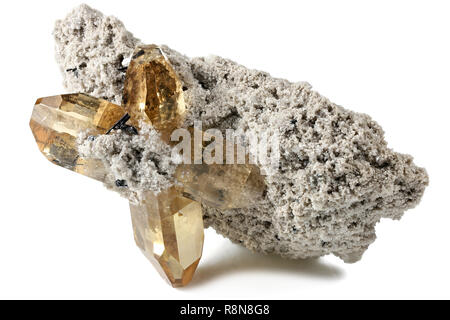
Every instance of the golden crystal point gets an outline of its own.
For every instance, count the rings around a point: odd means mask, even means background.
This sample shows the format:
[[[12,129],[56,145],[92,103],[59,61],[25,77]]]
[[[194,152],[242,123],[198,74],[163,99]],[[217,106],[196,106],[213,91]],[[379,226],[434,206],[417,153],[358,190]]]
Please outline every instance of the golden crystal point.
[[[160,272],[174,287],[185,286],[191,281],[202,254],[204,234],[201,205],[197,202],[184,197],[178,187],[172,187],[159,193],[147,192],[143,201],[137,205],[130,203],[130,208],[135,239],[137,245]]]
[[[107,173],[101,162],[95,159],[83,159],[79,157],[76,140],[78,135],[83,131],[88,130],[94,135],[99,134],[103,134],[119,120],[125,113],[124,109],[103,99],[99,99],[83,94],[67,94],[41,98],[37,100],[33,110],[30,122],[30,127],[40,150],[48,160],[58,165],[98,180],[105,182],[105,178]]]
[[[172,66],[165,56],[161,48],[155,45],[144,45],[136,48],[131,61],[127,69],[123,95],[123,104],[131,117],[131,124],[139,128],[139,121],[150,122],[155,129],[161,132],[165,141],[169,140],[171,132],[182,124],[185,113],[185,106],[182,85],[177,75]]]

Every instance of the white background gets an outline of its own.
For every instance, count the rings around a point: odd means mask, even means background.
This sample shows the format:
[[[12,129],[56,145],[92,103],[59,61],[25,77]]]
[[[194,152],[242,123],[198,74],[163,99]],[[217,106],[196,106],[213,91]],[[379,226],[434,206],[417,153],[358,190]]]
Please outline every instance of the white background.
[[[163,281],[134,244],[127,201],[104,188],[100,183],[50,164],[38,151],[28,125],[35,98],[63,93],[60,74],[54,59],[52,30],[55,19],[63,18],[79,1],[34,1],[1,1],[1,41],[0,188],[0,298],[127,298],[192,299],[199,298],[246,299],[357,298],[449,298],[450,276],[449,147],[450,113],[449,99],[450,77],[450,4],[444,1],[179,1],[88,1],[90,5],[106,13],[118,16],[136,36],[149,43],[164,43],[190,56],[216,54],[230,58],[249,67],[265,70],[276,76],[296,81],[304,80],[333,101],[350,109],[369,114],[384,127],[389,146],[400,152],[413,154],[416,164],[426,167],[430,176],[430,184],[419,207],[407,212],[400,222],[384,220],[377,226],[377,239],[358,264],[347,265],[331,255],[317,260],[291,261],[251,253],[208,230],[203,258],[191,286],[174,290]]]

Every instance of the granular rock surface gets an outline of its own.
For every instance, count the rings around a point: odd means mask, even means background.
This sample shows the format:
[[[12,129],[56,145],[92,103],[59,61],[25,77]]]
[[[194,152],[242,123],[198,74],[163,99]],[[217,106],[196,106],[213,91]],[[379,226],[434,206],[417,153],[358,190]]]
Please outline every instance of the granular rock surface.
[[[58,20],[55,25],[54,34],[55,41],[56,59],[64,76],[64,86],[69,90],[75,92],[82,92],[120,104],[120,98],[117,94],[122,88],[126,70],[122,64],[124,60],[139,42],[131,33],[126,30],[122,22],[113,16],[106,16],[84,4],[75,9],[63,20]]]
[[[348,110],[331,102],[313,90],[307,82],[295,83],[271,77],[268,73],[249,69],[234,62],[220,57],[189,58],[164,45],[162,48],[184,85],[184,93],[188,114],[184,125],[189,126],[196,120],[200,120],[205,128],[236,129],[260,135],[279,136],[280,162],[277,170],[262,165],[261,169],[272,174],[265,176],[267,188],[263,201],[251,208],[226,210],[220,210],[204,206],[204,223],[231,240],[257,252],[277,254],[287,258],[305,258],[333,254],[348,262],[358,261],[364,252],[375,239],[375,226],[381,218],[400,219],[404,212],[418,204],[428,183],[427,172],[413,163],[411,156],[395,152],[387,147],[382,128],[368,116]],[[64,76],[64,84],[69,91],[81,91],[119,103],[121,99],[126,62],[139,41],[128,32],[120,21],[82,5],[56,24],[55,33],[57,59]],[[95,143],[82,141],[80,148],[85,156],[101,158],[110,166],[117,179],[130,179],[130,186],[126,195],[135,195],[144,190],[158,190],[171,183],[175,161],[155,159],[154,150],[143,147],[143,134],[133,138],[121,136],[120,132],[106,138],[99,137]],[[158,134],[145,134],[148,143],[160,146]],[[133,159],[133,161],[120,161],[116,159]],[[143,158],[138,152],[147,152]]]
[[[154,130],[151,126],[142,124],[139,134],[131,134],[122,130],[113,131],[111,134],[94,137],[90,136],[88,132],[82,133],[78,138],[79,142],[78,151],[83,158],[90,158],[101,159],[110,172],[114,176],[115,184],[105,184],[134,203],[138,203],[143,197],[143,190],[151,190],[159,192],[168,188],[174,184],[173,174],[177,165],[181,162],[181,158],[172,157],[171,148],[160,139],[160,134]]]

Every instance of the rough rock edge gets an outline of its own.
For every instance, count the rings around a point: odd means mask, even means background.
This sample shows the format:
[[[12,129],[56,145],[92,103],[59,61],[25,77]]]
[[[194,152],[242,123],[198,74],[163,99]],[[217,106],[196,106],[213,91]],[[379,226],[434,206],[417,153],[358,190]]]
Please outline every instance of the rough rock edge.
[[[205,206],[205,223],[226,237],[254,251],[278,254],[287,258],[299,258],[316,257],[332,253],[347,262],[357,262],[375,238],[375,225],[382,218],[400,219],[404,211],[418,204],[428,183],[428,177],[425,170],[414,165],[411,156],[396,153],[387,147],[381,127],[368,116],[346,110],[318,94],[306,83],[292,83],[285,80],[272,78],[268,73],[248,69],[229,60],[218,57],[200,58],[188,58],[163,45],[164,51],[184,83],[186,100],[189,111],[186,126],[196,119],[201,119],[205,127],[238,128],[245,130],[277,132],[281,135],[281,163],[279,172],[266,178],[268,189],[266,202],[255,208],[221,211]],[[103,16],[97,11],[82,5],[56,25],[57,59],[65,76],[65,85],[72,91],[80,90],[118,102],[121,97],[123,74],[117,67],[118,61],[131,53],[134,45],[138,43],[117,19]],[[86,67],[76,77],[65,71],[68,66],[76,65],[85,61]],[[104,21],[114,21],[112,29],[95,28]],[[78,54],[79,48],[71,45],[72,39],[83,45],[82,60]],[[80,35],[78,30],[83,21],[89,21],[92,27],[84,28]],[[103,42],[107,34],[120,41]],[[122,153],[120,145],[117,152]]]
[[[64,76],[63,83],[66,89],[72,92],[81,92],[106,99],[120,104],[120,97],[116,93],[121,91],[126,70],[122,63],[140,42],[139,40],[126,30],[122,22],[113,16],[105,16],[100,12],[82,4],[69,13],[64,20],[56,20],[54,32],[56,59]],[[94,57],[102,57],[100,60]]]
[[[87,158],[101,159],[106,168],[108,168],[114,177],[115,184],[106,184],[107,187],[117,192],[134,203],[138,203],[142,198],[144,190],[151,190],[157,192],[167,189],[174,184],[173,175],[176,167],[181,161],[181,157],[173,157],[171,148],[160,139],[160,134],[147,124],[141,123],[141,131],[136,135],[125,133],[120,130],[114,131],[108,135],[101,135],[94,137],[87,132],[83,132],[78,138],[78,149],[81,156]]]

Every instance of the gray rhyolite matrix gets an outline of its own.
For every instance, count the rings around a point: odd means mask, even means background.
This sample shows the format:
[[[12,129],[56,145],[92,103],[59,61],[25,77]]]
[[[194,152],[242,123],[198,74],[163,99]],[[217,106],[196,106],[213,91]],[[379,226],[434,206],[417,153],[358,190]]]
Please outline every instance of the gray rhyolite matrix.
[[[163,45],[163,50],[174,67],[184,85],[184,94],[189,113],[185,125],[191,125],[194,120],[201,120],[204,128],[229,128],[279,134],[281,158],[279,170],[266,178],[267,190],[264,201],[252,208],[222,211],[204,206],[205,224],[231,240],[255,251],[276,254],[289,258],[317,257],[331,253],[348,262],[358,261],[364,252],[375,239],[375,225],[383,218],[400,219],[405,210],[415,207],[419,202],[428,183],[427,171],[413,164],[411,156],[397,153],[388,148],[381,127],[367,115],[353,112],[338,106],[316,92],[305,82],[293,83],[286,80],[273,78],[268,73],[248,69],[232,61],[215,56],[206,58],[189,58]],[[57,22],[54,33],[56,41],[56,56],[64,76],[64,84],[71,93],[79,91],[120,103],[127,59],[140,41],[132,36],[119,20],[82,5],[74,10],[63,20]],[[111,169],[116,179],[125,179],[129,185],[126,197],[144,190],[159,190],[173,183],[172,173],[176,163],[170,161],[170,150],[161,145],[158,136],[150,127],[134,138],[120,131],[108,136],[102,136],[93,141],[80,139],[80,150],[84,156],[102,158]]]

